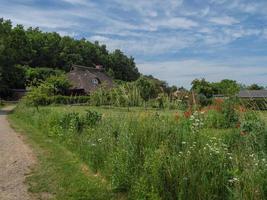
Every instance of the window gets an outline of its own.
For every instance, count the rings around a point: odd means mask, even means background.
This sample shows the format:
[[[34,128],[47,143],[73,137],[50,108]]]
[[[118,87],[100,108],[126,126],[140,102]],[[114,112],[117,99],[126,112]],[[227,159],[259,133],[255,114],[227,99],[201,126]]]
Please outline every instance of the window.
[[[94,78],[93,80],[92,78],[92,82],[94,85],[98,85],[99,83],[98,79]]]

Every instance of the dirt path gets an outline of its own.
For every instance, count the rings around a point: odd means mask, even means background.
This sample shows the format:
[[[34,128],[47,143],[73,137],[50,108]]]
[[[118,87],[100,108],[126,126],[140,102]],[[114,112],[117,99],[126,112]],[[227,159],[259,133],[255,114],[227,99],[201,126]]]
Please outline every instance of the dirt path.
[[[23,143],[21,136],[14,131],[10,126],[7,120],[7,114],[15,107],[11,106],[3,108],[0,112],[0,200],[33,200],[32,196],[27,192],[27,185],[24,184],[26,174],[30,172],[29,167],[34,164],[34,158],[30,148]]]

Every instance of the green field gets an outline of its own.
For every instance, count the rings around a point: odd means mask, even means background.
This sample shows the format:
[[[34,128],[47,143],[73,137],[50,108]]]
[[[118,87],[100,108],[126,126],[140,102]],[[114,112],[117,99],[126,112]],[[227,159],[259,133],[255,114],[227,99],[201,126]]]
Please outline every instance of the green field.
[[[243,115],[242,126],[248,127],[250,132],[244,133],[237,127],[223,128],[228,120],[221,115],[213,113],[203,117],[198,115],[193,119],[184,118],[182,111],[176,111],[134,108],[99,107],[77,106],[53,106],[36,108],[19,105],[15,111],[10,117],[12,124],[17,128],[23,131],[38,154],[39,164],[27,181],[31,191],[38,194],[49,193],[56,199],[193,199],[265,199],[267,195],[266,128],[258,114],[252,119]],[[200,126],[199,120],[204,124]]]

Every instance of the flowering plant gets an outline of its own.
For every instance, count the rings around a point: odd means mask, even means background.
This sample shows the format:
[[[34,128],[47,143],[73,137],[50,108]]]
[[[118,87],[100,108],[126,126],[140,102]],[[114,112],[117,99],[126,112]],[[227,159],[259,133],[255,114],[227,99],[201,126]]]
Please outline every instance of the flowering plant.
[[[195,111],[190,117],[190,119],[189,119],[191,123],[191,129],[193,133],[199,133],[202,128],[203,128],[204,124],[204,112]]]

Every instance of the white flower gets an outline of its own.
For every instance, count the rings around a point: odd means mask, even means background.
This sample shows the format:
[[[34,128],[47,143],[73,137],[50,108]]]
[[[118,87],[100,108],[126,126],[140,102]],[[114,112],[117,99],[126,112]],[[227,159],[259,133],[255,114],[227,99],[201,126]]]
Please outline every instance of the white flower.
[[[227,180],[231,183],[238,182],[239,180],[239,179],[235,177],[229,180]]]

